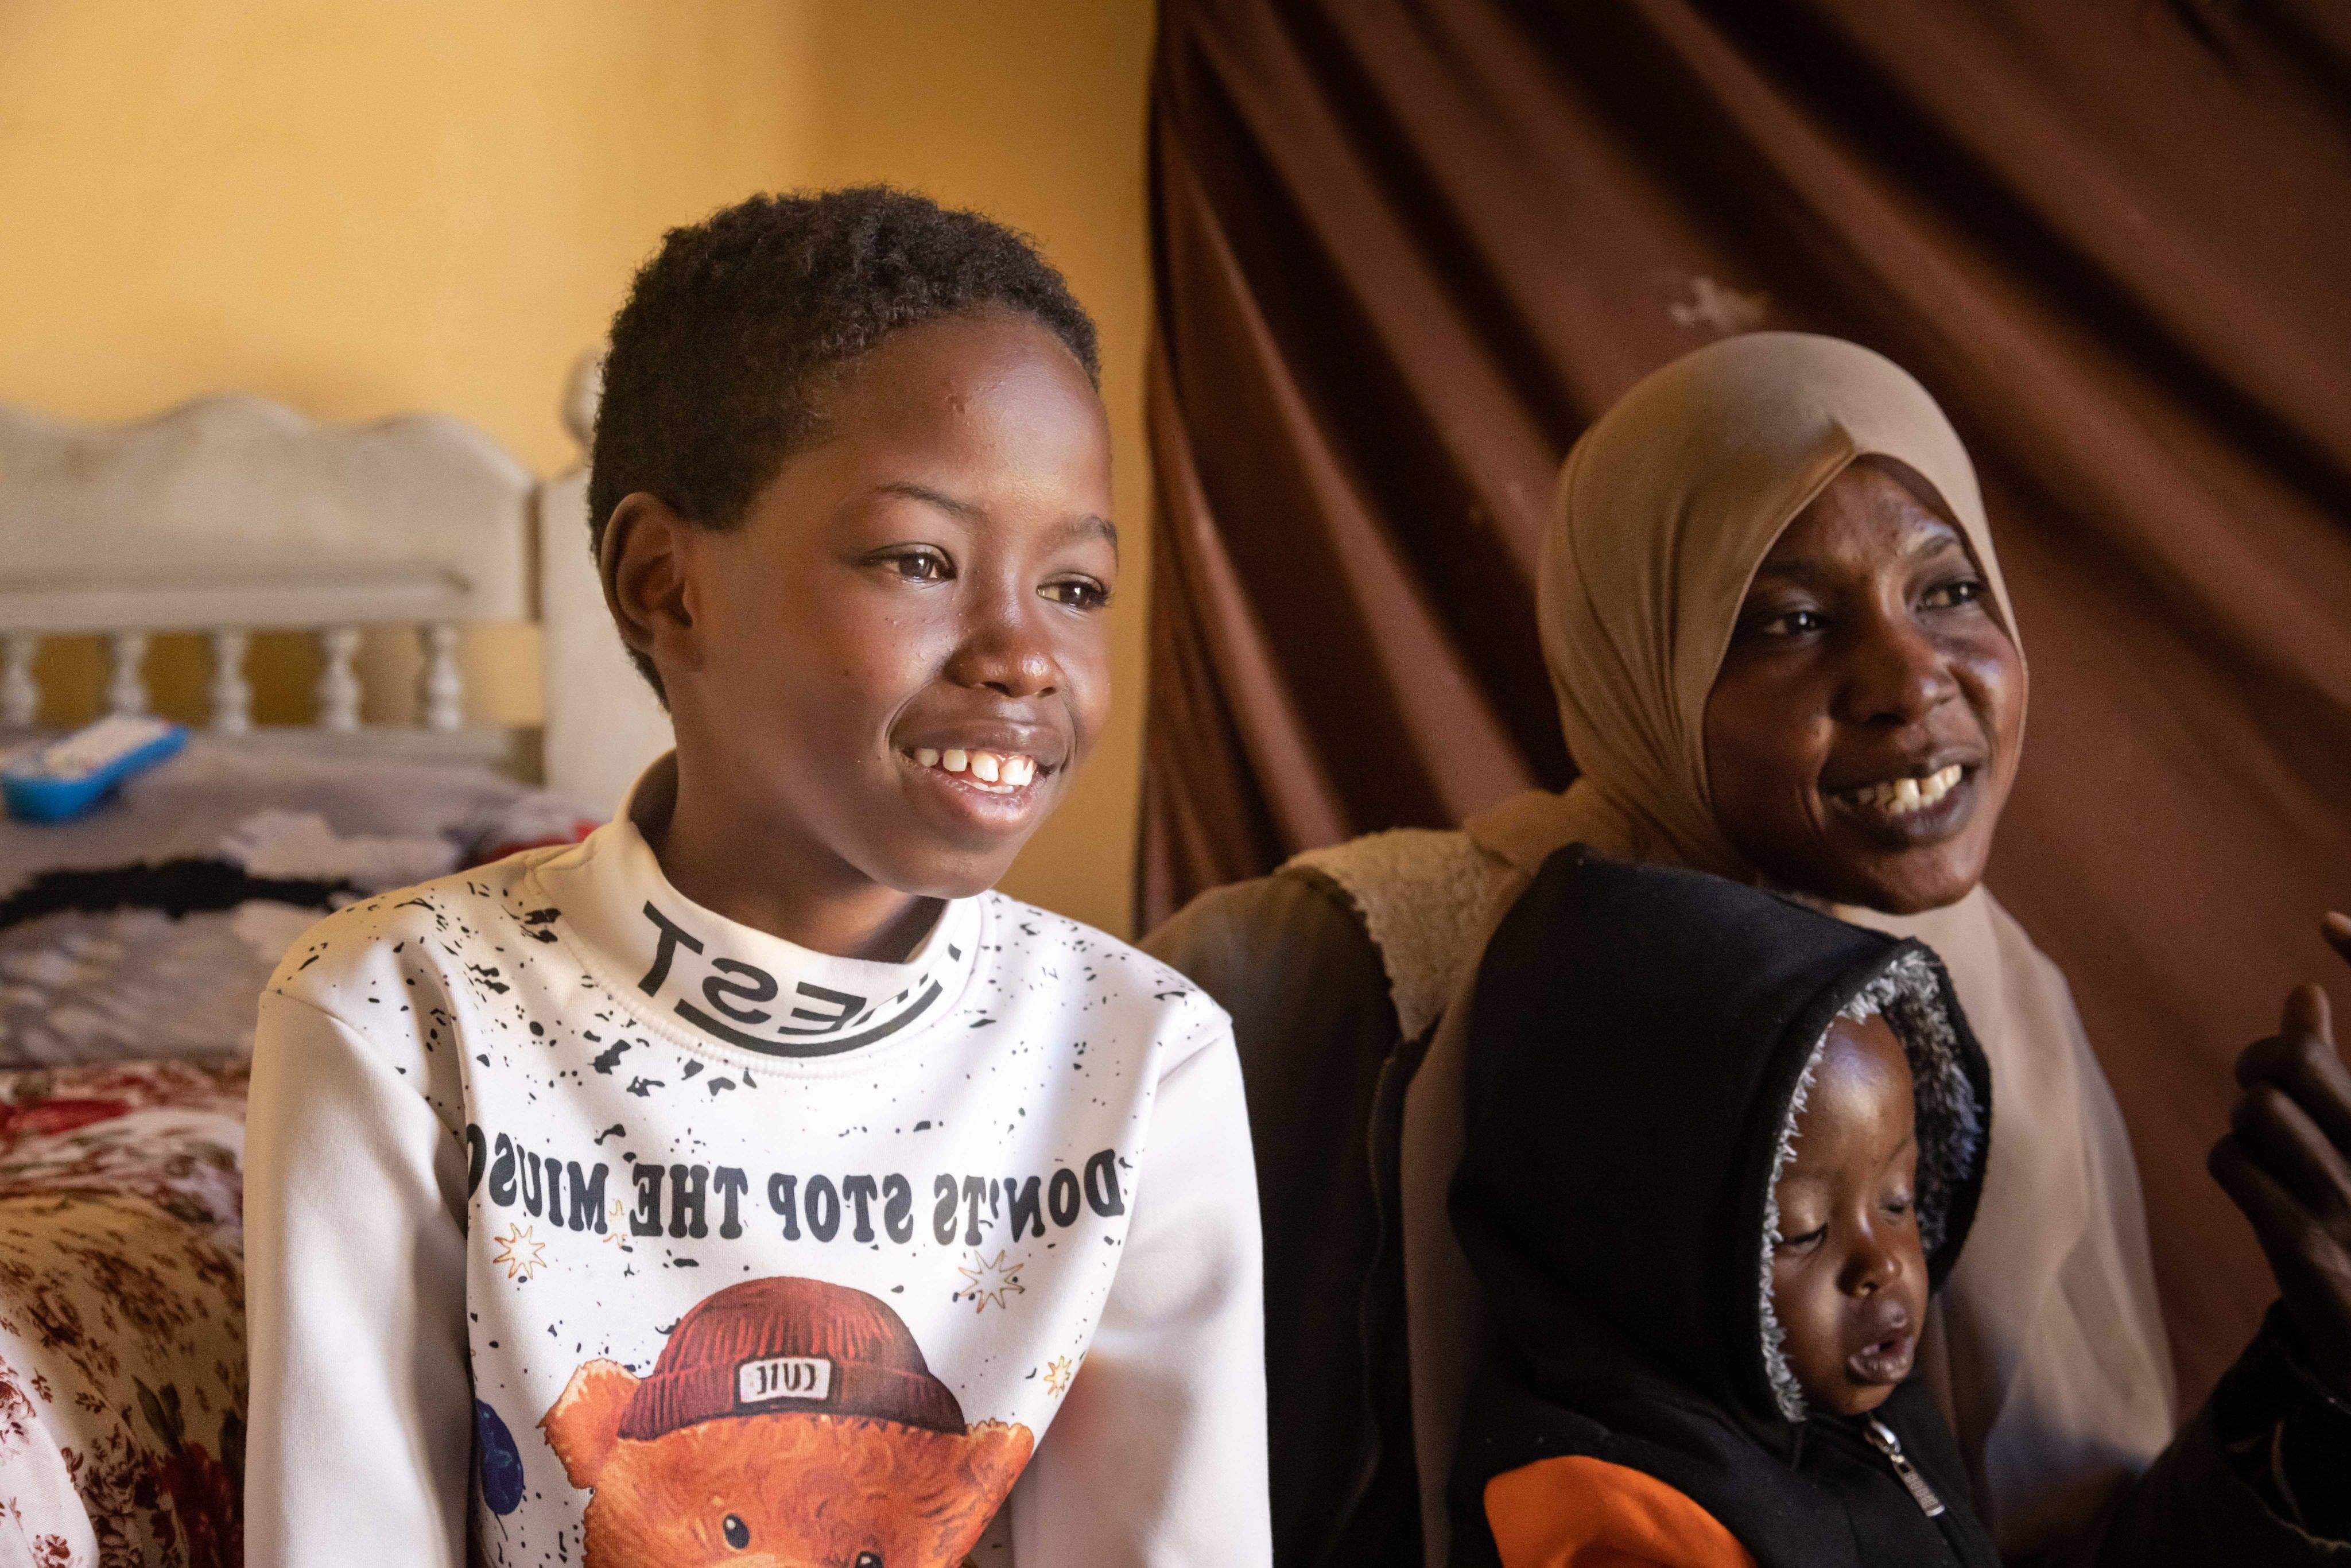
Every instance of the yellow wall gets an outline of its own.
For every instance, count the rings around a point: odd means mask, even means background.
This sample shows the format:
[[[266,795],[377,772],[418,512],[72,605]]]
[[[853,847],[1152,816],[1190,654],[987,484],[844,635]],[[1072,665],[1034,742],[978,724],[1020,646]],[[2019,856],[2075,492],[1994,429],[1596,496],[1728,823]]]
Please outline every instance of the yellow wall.
[[[996,214],[1036,234],[1101,321],[1127,571],[1113,619],[1119,713],[1079,791],[1015,868],[1011,891],[1114,930],[1124,930],[1138,774],[1147,494],[1139,389],[1147,311],[1143,191],[1144,95],[1151,24],[1149,0],[369,0],[156,5],[152,0],[0,0],[0,400],[87,420],[132,419],[211,389],[255,391],[325,419],[352,422],[417,408],[475,421],[542,474],[574,460],[555,406],[566,366],[599,335],[632,271],[666,228],[755,190],[885,179]],[[496,629],[475,640],[478,716],[516,722],[534,716],[537,647],[525,629]],[[88,688],[96,675],[89,651],[62,647],[47,662],[61,688]],[[193,665],[162,658],[158,697],[193,703]],[[299,649],[278,653],[279,686],[299,687]]]

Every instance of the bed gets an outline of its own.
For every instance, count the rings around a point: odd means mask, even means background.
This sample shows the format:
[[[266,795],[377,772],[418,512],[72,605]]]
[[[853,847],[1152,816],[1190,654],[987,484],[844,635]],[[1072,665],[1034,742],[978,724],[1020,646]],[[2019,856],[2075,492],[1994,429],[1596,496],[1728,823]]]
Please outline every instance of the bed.
[[[218,394],[129,426],[89,426],[0,407],[0,751],[42,737],[44,647],[53,639],[100,640],[106,711],[148,710],[152,654],[203,649],[202,710],[188,747],[83,820],[54,825],[0,824],[0,1568],[208,1567],[239,1563],[245,1393],[240,1155],[255,997],[292,936],[340,902],[539,843],[574,839],[608,815],[630,779],[667,744],[667,722],[618,648],[584,547],[585,474],[538,480],[478,429],[434,413],[338,428],[254,397]],[[538,623],[544,721],[523,727],[469,721],[465,645],[469,626]],[[298,635],[316,650],[306,721],[257,723],[250,651]],[[593,357],[573,368],[561,405],[584,445],[598,385]],[[368,678],[406,665],[413,689],[387,695]]]

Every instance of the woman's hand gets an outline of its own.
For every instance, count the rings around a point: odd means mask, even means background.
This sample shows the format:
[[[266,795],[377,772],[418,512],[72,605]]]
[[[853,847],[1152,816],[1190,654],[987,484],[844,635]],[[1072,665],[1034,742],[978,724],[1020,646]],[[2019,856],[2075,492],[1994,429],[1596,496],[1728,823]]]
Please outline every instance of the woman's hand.
[[[2207,1167],[2249,1218],[2275,1274],[2286,1309],[2301,1331],[2315,1371],[2336,1394],[2351,1399],[2351,1077],[2334,1044],[2326,992],[2307,983],[2288,995],[2280,1033],[2246,1048],[2234,1071],[2243,1092],[2231,1113],[2231,1132],[2215,1145]],[[2339,954],[2351,961],[2351,918],[2331,913],[2323,923],[2324,935]]]

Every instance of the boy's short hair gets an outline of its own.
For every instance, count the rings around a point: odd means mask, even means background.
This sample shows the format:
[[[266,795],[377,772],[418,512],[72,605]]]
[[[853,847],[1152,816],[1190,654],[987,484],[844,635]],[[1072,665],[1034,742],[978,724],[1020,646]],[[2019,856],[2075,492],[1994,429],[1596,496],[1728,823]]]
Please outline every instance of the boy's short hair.
[[[666,234],[660,250],[639,270],[612,325],[592,449],[589,493],[591,550],[598,550],[612,511],[628,494],[647,491],[695,523],[721,531],[735,527],[788,457],[817,432],[817,402],[831,376],[894,331],[952,314],[992,305],[1025,315],[1062,341],[1099,388],[1097,329],[1060,274],[1022,234],[976,213],[943,207],[924,195],[878,185],[753,197]],[[661,689],[649,660],[631,650],[638,667]]]

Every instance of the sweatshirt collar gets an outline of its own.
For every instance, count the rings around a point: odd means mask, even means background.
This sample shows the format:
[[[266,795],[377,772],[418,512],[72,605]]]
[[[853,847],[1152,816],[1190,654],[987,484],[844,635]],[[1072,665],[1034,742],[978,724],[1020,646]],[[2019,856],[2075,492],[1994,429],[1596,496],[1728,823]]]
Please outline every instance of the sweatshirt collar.
[[[673,758],[665,756],[639,780],[615,818],[576,848],[542,864],[537,872],[560,919],[599,979],[635,1010],[673,1025],[688,1038],[773,1060],[831,1058],[876,1044],[944,1015],[956,1004],[976,963],[982,915],[977,897],[949,901],[921,946],[904,963],[886,963],[826,955],[726,918],[687,900],[671,885],[638,822],[648,810],[662,810],[674,778]]]

